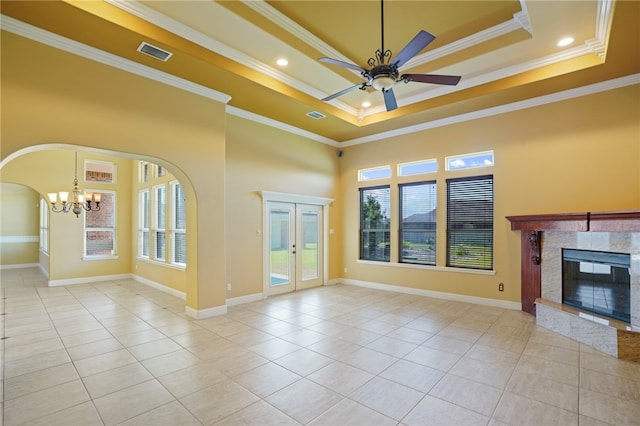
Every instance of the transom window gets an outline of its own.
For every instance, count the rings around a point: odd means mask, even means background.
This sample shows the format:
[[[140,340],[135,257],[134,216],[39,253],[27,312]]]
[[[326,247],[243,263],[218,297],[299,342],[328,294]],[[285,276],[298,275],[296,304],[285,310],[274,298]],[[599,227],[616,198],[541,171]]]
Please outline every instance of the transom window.
[[[494,155],[493,151],[486,151],[484,152],[472,153],[455,156],[446,157],[445,163],[447,171],[455,170],[473,168],[494,166]]]
[[[358,171],[358,181],[365,181],[381,179],[390,178],[391,176],[391,167],[388,165],[384,165],[386,166],[374,167],[375,168],[362,169]]]
[[[437,159],[431,159],[429,160],[425,160],[398,164],[398,176],[406,176],[437,172]]]

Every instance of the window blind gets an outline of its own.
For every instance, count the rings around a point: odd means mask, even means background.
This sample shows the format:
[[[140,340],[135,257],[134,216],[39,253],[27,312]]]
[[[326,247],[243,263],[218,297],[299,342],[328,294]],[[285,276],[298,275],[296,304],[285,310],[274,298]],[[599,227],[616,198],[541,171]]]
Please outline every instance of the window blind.
[[[399,234],[400,248],[399,262],[412,263],[432,265],[436,265],[436,206],[437,202],[435,181],[399,184],[400,212],[400,230]]]
[[[493,175],[451,179],[447,179],[447,266],[489,270],[493,268],[493,240],[494,206]]]

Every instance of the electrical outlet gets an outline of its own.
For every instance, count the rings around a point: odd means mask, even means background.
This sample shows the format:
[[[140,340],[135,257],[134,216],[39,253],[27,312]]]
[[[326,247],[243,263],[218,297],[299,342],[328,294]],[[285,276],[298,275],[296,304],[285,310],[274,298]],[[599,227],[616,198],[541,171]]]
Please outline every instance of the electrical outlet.
[[[231,291],[232,287],[231,283],[227,283],[227,291]]]
[[[344,271],[344,273],[347,273],[347,269],[345,266]]]
[[[498,287],[499,291],[502,291],[500,292],[504,291],[504,285],[503,283],[499,283]]]

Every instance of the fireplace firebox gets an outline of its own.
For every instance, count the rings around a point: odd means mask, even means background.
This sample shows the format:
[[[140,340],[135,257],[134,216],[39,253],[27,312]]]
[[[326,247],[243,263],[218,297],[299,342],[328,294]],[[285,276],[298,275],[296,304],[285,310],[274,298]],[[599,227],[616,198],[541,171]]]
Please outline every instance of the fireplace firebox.
[[[562,298],[564,304],[626,322],[630,322],[630,254],[570,249],[562,249]]]

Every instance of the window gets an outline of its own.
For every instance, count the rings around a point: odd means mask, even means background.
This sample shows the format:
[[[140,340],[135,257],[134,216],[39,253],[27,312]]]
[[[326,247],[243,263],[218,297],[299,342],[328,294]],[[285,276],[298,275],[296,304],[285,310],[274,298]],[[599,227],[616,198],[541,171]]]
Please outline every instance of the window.
[[[39,221],[40,229],[39,248],[44,254],[48,253],[49,243],[49,211],[48,204],[42,196],[40,199],[40,217]]]
[[[360,208],[361,212],[360,227],[360,258],[364,260],[386,261],[390,262],[390,186],[380,186],[360,189]]]
[[[436,206],[437,202],[436,193],[436,181],[423,182],[404,184],[399,185],[400,211],[400,226],[399,239],[401,243],[399,261],[405,263],[413,263],[431,265],[436,265]]]
[[[85,181],[88,182],[111,183],[115,183],[115,176],[116,166],[114,163],[95,160],[85,160],[84,164],[85,172]]]
[[[149,190],[146,189],[139,192],[139,226],[138,255],[142,257],[149,257],[149,235],[150,207]]]
[[[493,175],[482,176],[447,180],[447,266],[489,270],[493,268],[493,207],[494,203],[493,184]]]
[[[112,191],[96,190],[91,190],[87,189],[86,192],[97,192],[101,193],[100,211],[89,211],[84,213],[85,241],[85,257],[93,257],[116,256],[116,227],[115,229],[116,219],[115,215],[116,209],[116,193]]]
[[[377,168],[362,169],[358,171],[358,181],[364,181],[389,178],[391,177],[391,167],[387,165],[388,166],[375,167]]]
[[[154,252],[154,259],[159,260],[166,260],[166,228],[166,189],[164,184],[153,188],[154,192],[154,217],[153,230]]]
[[[398,176],[407,176],[419,174],[432,173],[437,171],[437,160],[432,159],[430,160],[426,160],[406,163],[402,163],[398,165]]]
[[[139,165],[140,169],[139,170],[139,181],[144,183],[145,182],[149,182],[150,176],[150,174],[151,164],[147,162],[140,162]]]
[[[182,186],[176,181],[172,181],[170,185],[172,197],[172,204],[170,234],[172,257],[172,263],[182,265],[186,265],[186,201]]]
[[[463,169],[493,166],[494,164],[494,155],[493,151],[487,151],[485,152],[473,153],[456,156],[446,157],[445,163],[447,171]]]
[[[157,165],[156,168],[156,177],[164,177],[166,174],[166,169],[163,167],[159,165]]]

